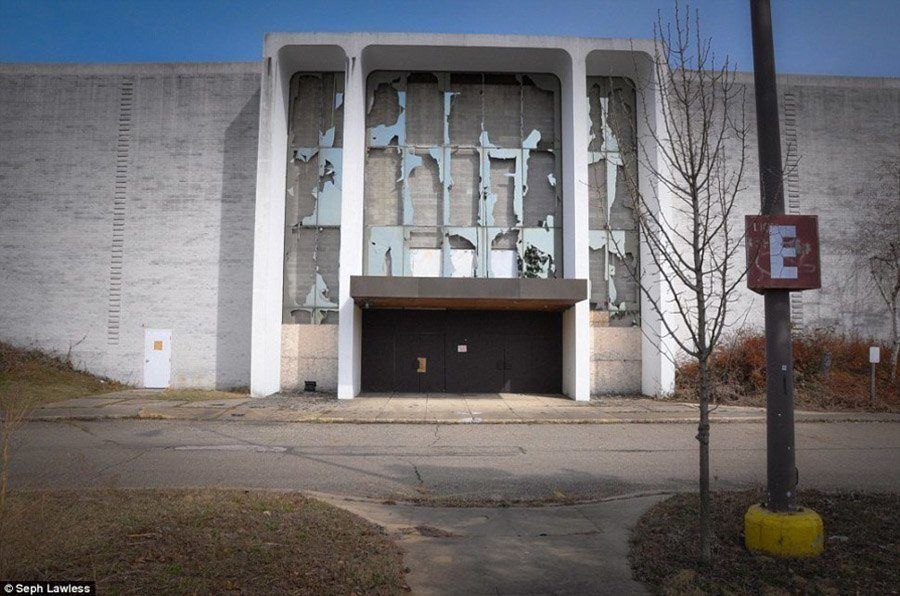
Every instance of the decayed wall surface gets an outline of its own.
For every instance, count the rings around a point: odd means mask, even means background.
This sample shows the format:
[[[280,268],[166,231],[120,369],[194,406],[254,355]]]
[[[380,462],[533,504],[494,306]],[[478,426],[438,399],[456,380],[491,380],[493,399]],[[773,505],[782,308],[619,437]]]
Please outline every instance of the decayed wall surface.
[[[0,65],[0,313],[0,339],[19,345],[66,352],[71,344],[75,361],[89,370],[131,383],[141,383],[144,327],[173,329],[172,383],[176,386],[231,387],[248,384],[254,203],[258,122],[260,65],[253,63],[196,64],[86,65]]]
[[[878,189],[878,167],[885,160],[898,164],[900,156],[900,79],[782,75],[778,77],[783,159],[785,163],[785,200],[787,213],[818,215],[822,276],[822,289],[792,293],[792,322],[797,330],[832,329],[865,337],[888,339],[890,326],[886,308],[874,292],[865,257],[855,250],[854,239],[861,233],[856,224],[889,200],[897,200],[896,181],[891,198]],[[758,213],[760,208],[758,166],[752,74],[739,72],[738,80],[746,89],[748,121],[751,125],[745,190],[739,194],[732,222],[735,230],[743,231],[743,214]],[[741,285],[739,299],[731,310],[733,327],[761,327],[763,323],[763,299]],[[743,249],[739,254],[743,265]]]

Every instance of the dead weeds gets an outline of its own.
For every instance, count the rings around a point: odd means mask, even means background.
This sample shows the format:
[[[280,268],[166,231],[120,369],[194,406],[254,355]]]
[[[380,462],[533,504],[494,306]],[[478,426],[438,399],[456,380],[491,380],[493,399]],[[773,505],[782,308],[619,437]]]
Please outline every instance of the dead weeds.
[[[891,383],[889,365],[890,352],[887,346],[881,346],[881,363],[876,368],[876,400],[874,404],[870,401],[869,388],[870,365],[868,361],[869,347],[873,341],[823,330],[794,334],[793,345],[795,384],[795,404],[798,409],[825,411],[872,411],[893,412],[900,411],[900,382]],[[765,375],[765,338],[760,332],[745,330],[736,333],[721,343],[712,357],[712,369],[716,383],[715,400],[719,404],[764,407],[765,403],[766,380]],[[676,372],[676,392],[670,397],[680,401],[697,401],[698,368],[695,362],[686,362],[679,365]]]
[[[0,342],[0,386],[0,392],[8,390],[13,383],[19,383],[26,398],[38,405],[75,398],[106,393],[128,389],[128,386],[113,380],[97,376],[77,369],[69,355],[50,355],[37,350],[25,350]]]
[[[401,551],[377,527],[345,511],[301,495],[253,491],[207,489],[203,490],[113,490],[70,492],[13,493],[8,501],[0,543],[0,577],[28,580],[74,579],[96,581],[99,593],[144,594],[148,593],[353,594],[396,594],[406,591]]]
[[[900,550],[896,541],[900,533],[900,497],[896,494],[800,492],[798,503],[813,509],[823,517],[825,531],[825,551],[821,557],[809,559],[780,559],[748,552],[744,547],[743,516],[748,506],[764,499],[762,490],[714,493],[712,514],[714,533],[712,544],[712,563],[706,568],[699,563],[698,498],[696,494],[679,494],[654,505],[638,522],[633,531],[629,556],[635,579],[643,582],[657,594],[892,594],[900,585]]]

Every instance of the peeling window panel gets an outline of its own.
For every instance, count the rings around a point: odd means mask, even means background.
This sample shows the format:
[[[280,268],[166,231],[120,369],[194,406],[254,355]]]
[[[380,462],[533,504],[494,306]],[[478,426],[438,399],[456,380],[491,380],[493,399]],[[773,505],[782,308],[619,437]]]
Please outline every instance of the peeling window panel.
[[[481,74],[454,73],[450,75],[450,89],[453,94],[452,109],[448,120],[450,144],[460,147],[475,147],[479,145],[479,139],[482,131],[483,113],[482,95],[483,87],[483,78]]]
[[[522,129],[522,86],[515,75],[495,74],[485,74],[482,94],[483,110],[482,131],[489,133],[491,141],[498,147],[521,147],[524,136]]]
[[[320,308],[336,308],[338,275],[339,231],[334,229],[298,228],[289,233],[290,242],[286,243],[284,292],[283,307],[285,312],[283,318],[284,322],[294,322],[296,311]]]
[[[408,78],[407,85],[407,99],[406,142],[411,145],[424,146],[441,146],[444,142],[444,97],[436,75],[431,73],[411,73]]]
[[[443,226],[443,217],[444,191],[441,176],[443,157],[441,153],[437,152],[437,160],[432,153],[426,151],[417,154],[418,166],[409,174],[408,185],[413,210],[411,219],[403,222],[418,226]]]
[[[477,256],[474,249],[455,249],[450,249],[449,256],[449,273],[445,272],[445,277],[453,277],[458,278],[463,277],[468,278],[475,277],[476,261]]]
[[[406,87],[407,73],[397,72],[377,72],[370,75],[368,83],[368,103],[367,112],[368,146],[373,147],[383,147],[391,145],[406,145]]]
[[[442,253],[441,249],[425,248],[410,248],[410,274],[414,277],[441,277],[442,259]]]
[[[605,310],[622,312],[639,310],[639,286],[635,278],[639,247],[637,230],[591,230],[589,234],[590,258],[590,272],[592,283],[591,301],[592,307]]]
[[[552,75],[538,75],[532,74],[521,76],[523,88],[522,115],[523,131],[529,136],[536,131],[539,135],[538,141],[535,146],[530,148],[546,150],[559,148],[560,140],[559,119],[554,115],[559,113],[559,104],[560,84],[558,78]],[[527,143],[522,147],[528,147]]]
[[[557,163],[555,154],[547,151],[528,151],[528,165],[527,184],[524,190],[523,206],[524,206],[523,222],[524,226],[544,226],[544,222],[551,216],[556,226],[561,226],[562,204],[555,184]]]
[[[517,213],[516,207],[521,205],[522,198],[521,194],[522,190],[519,175],[519,158],[522,152],[509,150],[509,155],[505,152],[496,158],[498,150],[493,152],[489,151],[487,160],[483,170],[489,178],[484,183],[486,194],[484,206],[485,215],[482,220],[485,225],[505,227],[516,226],[522,217]]]
[[[455,150],[451,155],[450,168],[452,184],[450,190],[449,226],[474,226],[478,220],[481,202],[480,177],[480,155],[475,148],[468,149],[464,148]]]
[[[285,204],[285,246],[282,319],[285,323],[319,323],[336,321],[329,314],[338,308],[339,258],[342,161],[343,93],[343,73],[299,73],[292,77],[290,87],[288,133],[289,140]]]
[[[530,274],[537,276],[553,276],[562,268],[556,257],[561,254],[561,234],[556,232],[561,220],[558,141],[559,133],[559,84],[555,77],[546,75],[374,72],[367,81],[367,144],[364,218],[369,242],[364,270],[373,275],[416,275],[436,273],[435,250],[440,252],[440,276],[523,276],[523,226],[536,227],[536,242],[549,242]],[[540,247],[534,246],[529,254],[535,256]],[[534,205],[528,203],[532,185]],[[526,126],[526,114],[535,124]],[[529,96],[534,98],[534,106],[528,107]],[[533,153],[535,168],[530,174]],[[533,216],[526,222],[526,210]]]
[[[405,248],[404,243],[404,228],[400,226],[373,226],[368,228],[366,274],[376,276],[402,276],[404,271]]]
[[[318,177],[315,202],[313,212],[301,220],[301,225],[308,226],[339,226],[341,206],[342,149],[323,148],[318,151],[317,172]]]
[[[479,238],[479,229],[475,227],[450,227],[443,230],[444,237],[442,241],[443,257],[443,277],[485,277],[484,268],[479,261],[478,246],[482,244]]]
[[[372,148],[367,151],[365,164],[364,207],[365,226],[393,226],[402,224],[402,202],[401,197],[402,183],[397,181],[401,179],[401,152],[396,148],[384,148],[380,149]]]
[[[302,220],[315,213],[318,181],[318,164],[316,159],[305,161],[298,159],[291,159],[287,163],[286,202],[285,223],[289,226],[299,225]]]
[[[414,149],[409,147],[401,147],[401,178],[397,181],[401,183],[402,207],[402,223],[405,225],[413,225],[415,222],[415,215],[410,177],[414,170],[422,164],[422,157],[416,154]]]
[[[524,228],[521,257],[522,261],[523,277],[552,278],[561,276],[562,272],[558,262],[556,256],[562,254],[562,237],[561,230],[557,228],[540,228]]]
[[[634,89],[626,79],[605,77],[589,77],[587,83],[589,115],[586,125],[588,129],[589,233],[589,269],[591,284],[591,308],[610,311],[609,325],[629,324],[639,320],[640,290],[636,277],[639,273],[639,238],[626,180],[636,180],[636,163],[632,157],[634,152],[635,110]],[[626,166],[629,174],[626,178]]]

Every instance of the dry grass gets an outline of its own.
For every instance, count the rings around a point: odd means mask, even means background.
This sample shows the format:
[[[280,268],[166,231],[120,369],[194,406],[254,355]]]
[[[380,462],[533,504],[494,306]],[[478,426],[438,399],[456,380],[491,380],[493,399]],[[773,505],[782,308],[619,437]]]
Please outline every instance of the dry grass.
[[[881,351],[881,363],[876,369],[877,398],[875,404],[871,403],[869,395],[869,347],[873,341],[819,330],[803,334],[795,334],[793,344],[795,383],[795,403],[798,409],[840,411],[900,411],[900,383],[890,384],[889,349],[883,345]],[[753,331],[741,331],[733,335],[721,344],[713,355],[713,373],[716,379],[716,401],[723,404],[757,406],[765,406],[765,340],[761,333]],[[695,401],[697,393],[697,365],[691,361],[678,366],[676,374],[676,392],[673,399]],[[826,354],[830,356],[831,363],[827,373],[822,369]]]
[[[376,526],[333,506],[295,494],[232,490],[108,490],[80,492],[13,493],[9,499],[0,544],[0,577],[34,580],[69,579],[96,581],[99,593],[145,594],[149,593],[348,594],[394,594],[406,591],[401,551]]]
[[[893,494],[844,493],[832,494],[801,490],[799,502],[812,508],[823,517],[826,537],[825,553],[819,558],[787,560],[751,553],[743,545],[743,515],[749,505],[763,500],[762,490],[738,492],[713,493],[713,518],[712,564],[706,568],[699,564],[698,533],[698,497],[694,494],[677,495],[655,505],[640,519],[632,534],[630,558],[635,578],[643,582],[655,593],[668,594],[894,594],[900,584],[900,550],[896,541],[900,535],[900,496]]]
[[[201,401],[246,398],[250,397],[249,390],[238,389],[226,391],[220,390],[184,389],[168,389],[152,394],[152,399],[157,399],[177,401],[188,401],[190,402]]]
[[[36,350],[23,350],[0,342],[0,362],[4,362],[4,366],[0,368],[0,392],[9,391],[13,383],[19,383],[25,399],[37,405],[81,397],[128,389],[128,386],[109,379],[102,378],[76,369],[70,358],[63,356],[49,355]],[[16,379],[13,378],[12,369],[16,370]]]

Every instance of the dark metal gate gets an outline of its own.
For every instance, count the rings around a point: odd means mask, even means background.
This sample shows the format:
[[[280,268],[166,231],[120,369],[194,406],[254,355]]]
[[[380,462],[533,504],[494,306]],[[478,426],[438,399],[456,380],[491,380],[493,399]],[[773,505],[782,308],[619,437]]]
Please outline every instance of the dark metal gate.
[[[508,392],[561,393],[562,363],[561,342],[562,312],[388,309],[365,309],[363,313],[362,336],[362,390],[367,391],[479,393]]]

